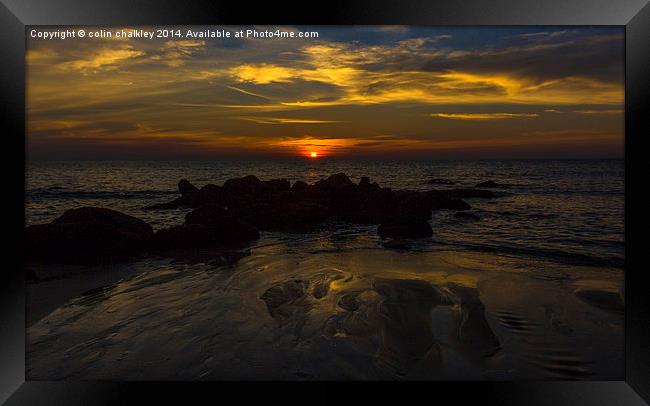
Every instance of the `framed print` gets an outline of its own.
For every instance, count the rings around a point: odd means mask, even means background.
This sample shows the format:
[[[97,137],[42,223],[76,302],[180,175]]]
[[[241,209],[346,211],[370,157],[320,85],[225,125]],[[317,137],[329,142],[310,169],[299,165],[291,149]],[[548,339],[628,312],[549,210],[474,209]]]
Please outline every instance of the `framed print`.
[[[3,102],[11,168],[6,196],[11,227],[3,309],[2,400],[10,404],[122,404],[158,398],[175,403],[217,391],[281,401],[292,391],[339,401],[342,387],[358,400],[444,395],[462,402],[481,400],[501,404],[645,404],[648,398],[648,308],[637,233],[642,223],[639,193],[646,116],[649,6],[642,1],[614,4],[598,1],[552,2],[544,5],[509,1],[454,4],[424,2],[323,4],[317,14],[222,3],[138,2],[5,2],[3,8]]]

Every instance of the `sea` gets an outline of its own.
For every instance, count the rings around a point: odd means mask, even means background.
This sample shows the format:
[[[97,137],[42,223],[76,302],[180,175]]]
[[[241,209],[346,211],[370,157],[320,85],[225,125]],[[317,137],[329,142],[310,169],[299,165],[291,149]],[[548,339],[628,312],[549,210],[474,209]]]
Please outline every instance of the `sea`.
[[[108,207],[142,219],[159,229],[182,223],[187,210],[145,211],[142,207],[171,200],[178,196],[177,185],[180,179],[187,179],[198,187],[209,183],[221,185],[228,179],[252,174],[263,180],[284,178],[292,182],[299,180],[311,183],[335,173],[344,172],[355,182],[366,175],[383,187],[397,189],[422,190],[470,187],[488,179],[505,186],[494,190],[497,197],[492,199],[465,199],[480,221],[463,221],[453,217],[453,212],[442,210],[434,212],[430,221],[434,232],[433,237],[415,248],[425,250],[438,245],[460,250],[487,252],[513,256],[539,258],[569,264],[608,267],[622,270],[624,261],[624,160],[514,160],[492,161],[387,161],[340,160],[321,158],[312,159],[234,161],[226,160],[186,162],[128,161],[31,162],[28,166],[26,185],[26,221],[28,225],[47,222],[61,215],[67,209],[85,206]],[[350,236],[375,236],[374,228],[349,225],[345,232]],[[454,185],[427,184],[428,180],[436,178],[452,180]],[[356,243],[374,244],[373,237]],[[341,225],[336,225],[331,232],[342,233]],[[311,236],[285,236],[299,240]]]

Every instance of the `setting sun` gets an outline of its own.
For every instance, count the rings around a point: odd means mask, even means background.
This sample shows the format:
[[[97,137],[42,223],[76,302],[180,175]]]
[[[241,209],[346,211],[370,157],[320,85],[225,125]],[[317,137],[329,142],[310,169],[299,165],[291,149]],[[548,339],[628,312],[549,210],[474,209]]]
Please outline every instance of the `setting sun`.
[[[310,157],[312,158],[316,158],[318,157],[318,153],[316,152],[310,152]]]

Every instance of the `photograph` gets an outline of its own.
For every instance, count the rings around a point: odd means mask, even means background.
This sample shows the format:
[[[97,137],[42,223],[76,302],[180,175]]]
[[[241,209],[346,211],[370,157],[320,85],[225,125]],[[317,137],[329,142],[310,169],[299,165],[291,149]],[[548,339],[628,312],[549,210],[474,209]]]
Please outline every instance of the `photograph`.
[[[626,380],[625,340],[626,190],[625,133],[626,31],[623,25],[428,26],[424,25],[162,26],[26,25],[25,30],[25,376],[30,381],[90,380],[105,381],[618,381]]]

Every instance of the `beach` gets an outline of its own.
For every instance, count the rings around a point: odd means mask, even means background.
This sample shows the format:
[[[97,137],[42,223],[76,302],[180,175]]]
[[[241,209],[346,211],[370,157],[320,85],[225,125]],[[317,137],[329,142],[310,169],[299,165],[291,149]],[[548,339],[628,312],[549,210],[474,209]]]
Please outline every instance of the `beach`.
[[[28,264],[31,279],[27,283],[27,376],[31,379],[183,380],[246,379],[285,380],[394,379],[489,380],[563,379],[615,380],[623,377],[623,161],[601,161],[394,162],[388,163],[308,162],[159,164],[75,163],[47,163],[35,165],[28,171],[27,216],[29,224],[42,224],[59,216],[66,210],[85,206],[108,207],[146,221],[156,232],[182,223],[191,209],[143,210],[145,206],[165,204],[180,196],[175,184],[183,177],[198,187],[252,174],[263,180],[283,178],[312,184],[335,173],[346,172],[357,185],[364,176],[394,190],[469,190],[483,181],[496,180],[496,187],[488,187],[492,197],[462,197],[471,209],[438,208],[429,213],[430,237],[387,237],[380,232],[382,225],[329,218],[308,230],[260,230],[258,238],[231,246],[207,247],[184,252],[148,254],[106,265]]]

